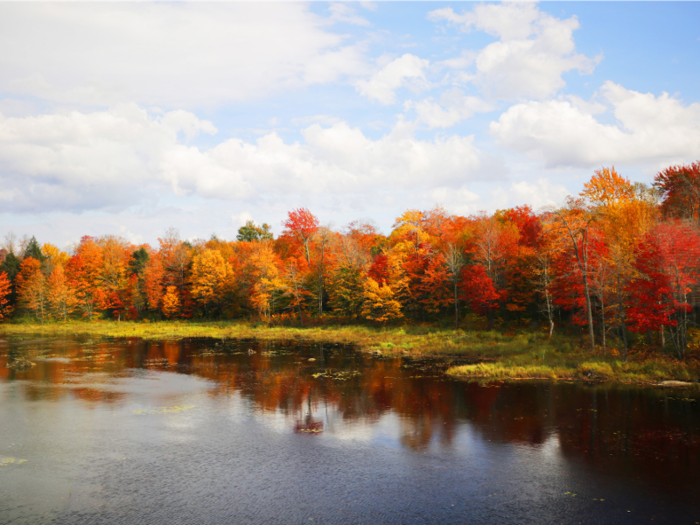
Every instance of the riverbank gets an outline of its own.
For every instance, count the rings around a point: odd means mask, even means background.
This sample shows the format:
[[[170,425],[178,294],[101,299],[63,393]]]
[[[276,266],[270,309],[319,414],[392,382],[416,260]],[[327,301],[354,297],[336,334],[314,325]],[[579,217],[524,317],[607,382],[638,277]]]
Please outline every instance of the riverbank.
[[[0,325],[0,336],[43,336],[88,335],[94,337],[135,337],[153,340],[172,340],[193,337],[236,338],[251,338],[263,340],[285,340],[293,339],[354,345],[362,351],[388,356],[437,357],[474,362],[451,367],[446,372],[453,377],[504,380],[527,379],[543,379],[605,381],[647,384],[670,380],[683,381],[700,381],[700,360],[691,355],[684,361],[678,361],[669,354],[651,356],[632,352],[627,363],[612,355],[602,356],[580,347],[577,340],[572,337],[558,336],[551,339],[542,334],[531,332],[509,333],[478,331],[466,332],[431,326],[386,327],[329,325],[304,328],[279,326],[269,327],[263,324],[238,321],[232,322],[163,321],[154,323],[101,321],[35,324],[27,323],[9,323]]]

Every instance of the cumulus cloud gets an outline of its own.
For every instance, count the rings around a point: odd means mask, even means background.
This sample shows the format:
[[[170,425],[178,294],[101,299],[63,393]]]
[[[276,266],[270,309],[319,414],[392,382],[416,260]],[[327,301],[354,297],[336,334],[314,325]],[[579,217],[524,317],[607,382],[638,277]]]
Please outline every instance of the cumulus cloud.
[[[349,24],[362,26],[366,27],[371,25],[368,20],[356,14],[356,10],[346,4],[340,3],[334,3],[328,8],[331,13],[331,20],[335,22],[349,23]]]
[[[323,193],[341,195],[391,188],[407,189],[443,185],[450,186],[479,178],[494,167],[473,144],[473,136],[419,140],[414,135],[415,126],[400,119],[389,133],[374,141],[343,121],[326,128],[317,123],[302,130],[303,142],[288,143],[275,133],[270,133],[250,143],[233,137],[207,149],[201,149],[186,142],[199,133],[216,133],[214,125],[182,110],[161,114],[150,113],[134,105],[126,105],[107,111],[12,118],[0,116],[0,184],[5,211],[36,212],[55,210],[79,211],[118,208],[136,204],[168,188],[178,197],[189,196],[238,201],[278,195]]]
[[[9,3],[0,5],[0,92],[25,96],[29,95],[61,103],[107,106],[126,102],[189,109],[258,98],[283,91],[367,74],[363,46],[346,43],[347,37],[330,32],[330,20],[310,12],[308,5],[297,3],[264,4],[248,3],[124,3],[80,4],[63,3],[35,4]],[[332,17],[350,19],[350,14],[343,5],[331,7]]]
[[[575,69],[582,73],[590,73],[597,61],[575,52],[573,33],[580,25],[575,17],[564,20],[558,19],[542,11],[533,3],[478,4],[473,10],[459,15],[449,7],[429,12],[428,19],[456,24],[463,31],[474,29],[485,32],[499,39],[479,51],[475,59],[475,73],[467,78],[489,96],[500,99],[545,98],[557,93],[565,84],[561,74]],[[466,63],[465,57],[461,57],[461,61]]]
[[[570,193],[564,185],[552,183],[550,179],[539,177],[536,182],[523,181],[512,183],[509,189],[508,198],[510,206],[528,204],[534,209],[542,208],[544,207],[561,205]]]
[[[460,188],[438,187],[433,189],[430,195],[434,203],[443,207],[452,213],[465,216],[471,214],[476,213],[481,205],[482,201],[479,195],[463,187]]]
[[[154,117],[130,103],[105,112],[52,114],[20,118],[8,118],[0,114],[0,182],[7,192],[12,193],[12,203],[3,208],[18,211],[45,211],[51,209],[97,209],[122,204],[136,189],[145,190],[152,181],[157,170],[153,162],[165,149],[179,142],[178,133],[190,139],[199,133],[215,133],[216,129],[210,122],[201,120],[187,112],[177,111]]]
[[[665,93],[657,97],[652,94],[633,91],[609,81],[601,87],[600,98],[617,120],[612,124],[603,124],[593,116],[601,110],[599,103],[584,105],[571,100],[534,101],[513,105],[490,126],[491,134],[503,145],[513,150],[534,155],[542,159],[547,167],[563,166],[594,167],[603,164],[620,164],[637,165],[646,163],[691,161],[697,157],[700,140],[700,103],[685,105],[680,100]]]
[[[409,87],[415,90],[425,89],[430,85],[425,76],[425,70],[429,65],[429,61],[407,53],[386,65],[368,80],[361,80],[356,83],[356,87],[360,94],[386,105],[396,103],[396,90],[402,87]]]
[[[493,105],[478,97],[465,95],[460,89],[453,89],[442,94],[439,104],[430,98],[417,102],[410,101],[405,104],[405,108],[415,110],[419,121],[426,124],[430,129],[437,128],[448,128],[472,116],[476,113],[488,112],[494,109]]]

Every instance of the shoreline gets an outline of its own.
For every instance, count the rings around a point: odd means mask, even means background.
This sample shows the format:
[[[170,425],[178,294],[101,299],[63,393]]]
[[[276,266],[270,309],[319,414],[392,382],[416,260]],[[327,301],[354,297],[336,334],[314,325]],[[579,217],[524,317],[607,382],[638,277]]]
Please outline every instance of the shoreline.
[[[272,326],[240,321],[217,321],[213,322],[175,321],[142,322],[97,320],[92,322],[80,321],[37,323],[0,323],[0,336],[44,335],[57,337],[64,335],[90,335],[100,337],[131,337],[149,340],[174,340],[193,337],[201,337],[272,340],[294,340],[355,345],[359,351],[390,357],[429,358],[473,360],[473,364],[462,364],[449,367],[445,373],[454,378],[503,381],[518,380],[549,380],[606,382],[663,386],[662,381],[681,381],[683,385],[700,387],[700,360],[690,355],[684,362],[660,353],[648,357],[632,354],[626,363],[611,355],[603,356],[580,348],[573,337],[557,336],[551,339],[540,333],[526,331],[506,334],[496,332],[455,330],[431,326],[374,327],[363,325],[329,325],[305,327]]]

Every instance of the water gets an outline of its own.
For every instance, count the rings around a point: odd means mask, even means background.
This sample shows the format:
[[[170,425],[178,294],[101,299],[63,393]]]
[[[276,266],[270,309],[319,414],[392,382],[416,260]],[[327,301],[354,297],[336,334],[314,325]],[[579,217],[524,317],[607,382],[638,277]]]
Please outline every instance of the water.
[[[25,524],[452,523],[700,523],[700,403],[696,391],[542,382],[480,384],[447,379],[435,363],[370,357],[336,345],[198,339],[180,342],[96,341],[76,340],[16,339],[0,342],[0,524]],[[27,356],[37,364],[23,371],[6,368],[5,363]]]

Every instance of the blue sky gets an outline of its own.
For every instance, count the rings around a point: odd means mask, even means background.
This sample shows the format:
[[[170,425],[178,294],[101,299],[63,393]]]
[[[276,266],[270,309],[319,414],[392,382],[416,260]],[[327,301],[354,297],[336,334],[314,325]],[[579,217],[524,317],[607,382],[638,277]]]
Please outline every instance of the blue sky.
[[[406,209],[444,206],[448,211],[465,215],[525,204],[538,208],[560,204],[602,166],[614,166],[625,176],[648,184],[663,167],[700,160],[700,2],[544,2],[539,4],[448,2],[302,3],[182,3],[0,3],[0,238],[10,231],[66,247],[84,235],[117,234],[135,242],[153,242],[169,227],[178,228],[184,238],[207,238],[213,233],[230,240],[246,219],[269,223],[277,233],[288,210],[304,206],[337,229],[355,219],[373,219],[387,234],[394,219]]]

